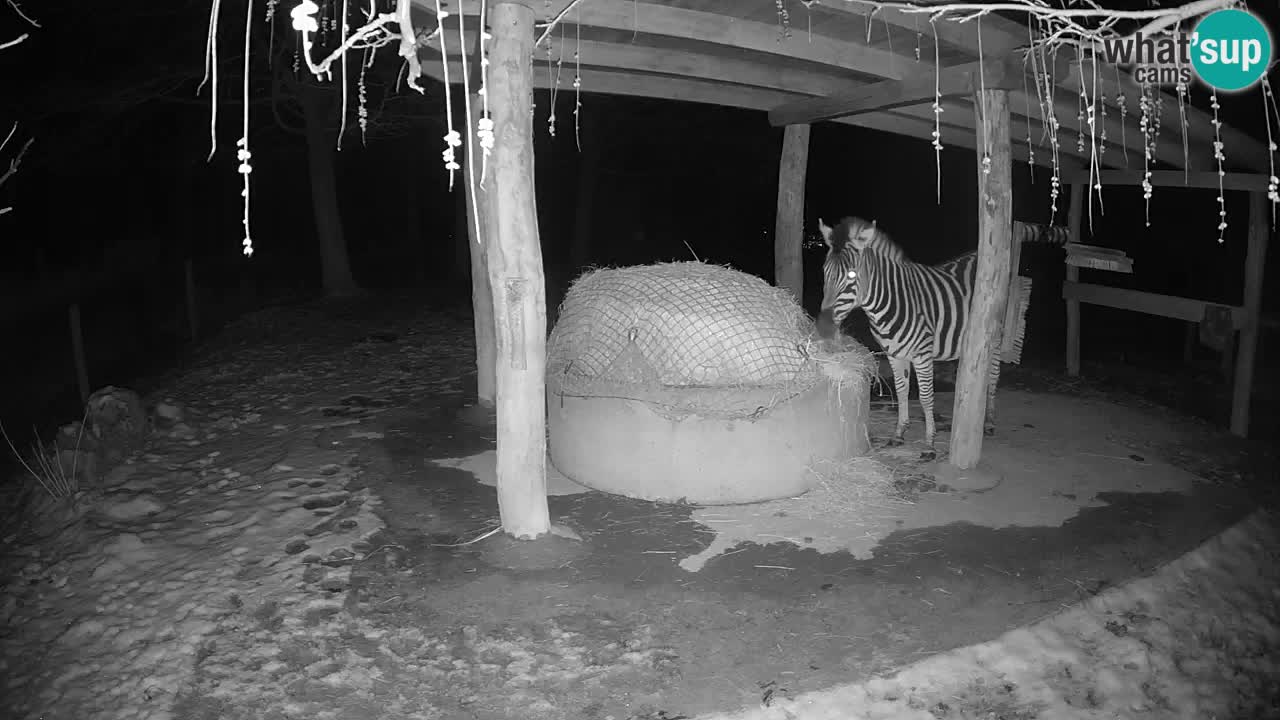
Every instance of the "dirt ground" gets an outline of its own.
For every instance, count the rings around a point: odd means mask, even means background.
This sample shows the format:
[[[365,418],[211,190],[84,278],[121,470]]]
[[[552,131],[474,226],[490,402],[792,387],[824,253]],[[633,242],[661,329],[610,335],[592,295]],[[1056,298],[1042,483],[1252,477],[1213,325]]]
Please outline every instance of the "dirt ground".
[[[298,581],[332,609],[303,615],[297,625],[277,602],[236,595],[229,612],[240,619],[209,635],[181,688],[172,688],[172,718],[391,717],[673,719],[773,700],[885,673],[925,657],[993,638],[1168,562],[1267,502],[1258,488],[1271,459],[1222,432],[1130,398],[1120,403],[1110,391],[1027,371],[1008,372],[1001,383],[1011,420],[986,445],[1008,467],[1034,468],[1037,461],[1084,487],[1103,488],[1094,498],[1047,490],[1044,497],[961,495],[939,486],[917,460],[918,447],[875,453],[896,472],[895,497],[916,507],[919,516],[868,541],[865,552],[824,552],[787,541],[741,543],[690,573],[679,562],[708,548],[716,529],[694,519],[695,507],[662,505],[592,491],[552,496],[553,521],[565,525],[583,539],[551,567],[515,568],[495,560],[501,537],[475,540],[496,527],[496,491],[447,462],[494,449],[494,427],[470,405],[474,392],[471,333],[466,314],[417,309],[412,298],[275,309],[237,323],[165,385],[165,395],[202,409],[234,407],[276,431],[245,444],[219,447],[227,468],[235,465],[237,447],[248,477],[268,474],[274,460],[305,445],[335,460],[350,479],[334,501],[309,508],[340,524],[349,497],[373,497],[382,526],[335,563],[350,569],[347,581],[327,585],[317,557]],[[1152,491],[1147,486],[1123,489],[1128,469],[1173,468],[1197,477]],[[895,410],[885,398],[872,402],[870,436],[878,445],[891,431]],[[235,698],[232,665],[258,676],[253,695]],[[276,648],[271,663],[244,663],[268,634]],[[15,668],[7,669],[10,686],[31,697],[49,686],[38,679],[14,684]],[[1026,478],[1006,471],[1002,488],[1017,488]],[[941,394],[937,405],[948,415],[952,396]],[[306,541],[284,550],[290,555],[306,552]],[[34,718],[38,703],[17,703]]]

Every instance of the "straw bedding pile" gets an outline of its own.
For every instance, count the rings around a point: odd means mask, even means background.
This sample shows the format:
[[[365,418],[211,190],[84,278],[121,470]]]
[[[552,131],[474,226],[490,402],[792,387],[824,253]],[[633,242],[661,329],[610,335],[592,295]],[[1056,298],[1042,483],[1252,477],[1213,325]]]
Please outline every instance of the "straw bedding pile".
[[[813,323],[787,292],[771,286],[758,277],[698,261],[595,270],[580,277],[568,291],[548,345],[548,382],[564,394],[588,397],[618,397],[648,402],[664,415],[677,416],[691,414],[728,418],[758,416],[824,379],[863,388],[874,366],[868,352],[860,348],[838,352],[823,351],[814,341]]]

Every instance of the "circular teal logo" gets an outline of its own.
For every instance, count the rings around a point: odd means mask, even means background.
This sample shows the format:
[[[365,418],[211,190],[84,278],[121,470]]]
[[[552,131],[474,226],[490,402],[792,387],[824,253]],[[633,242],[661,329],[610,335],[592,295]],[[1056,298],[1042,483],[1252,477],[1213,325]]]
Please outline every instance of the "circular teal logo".
[[[1198,23],[1192,36],[1191,61],[1199,76],[1208,84],[1219,90],[1231,91],[1245,89],[1259,80],[1268,69],[1272,58],[1272,44],[1269,30],[1260,19],[1246,11],[1235,9],[1223,9],[1208,14]]]

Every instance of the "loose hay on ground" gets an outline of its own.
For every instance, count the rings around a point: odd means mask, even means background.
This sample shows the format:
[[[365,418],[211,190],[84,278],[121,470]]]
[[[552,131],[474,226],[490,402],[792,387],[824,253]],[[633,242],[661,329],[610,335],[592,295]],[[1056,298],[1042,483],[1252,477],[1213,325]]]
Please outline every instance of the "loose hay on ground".
[[[700,570],[709,560],[728,552],[740,543],[754,543],[765,545],[782,541],[824,552],[849,550],[851,542],[871,530],[905,516],[913,504],[896,495],[893,473],[888,467],[870,458],[860,457],[841,462],[829,461],[812,464],[808,470],[819,478],[814,488],[802,496],[747,505],[703,507],[694,512],[692,519],[715,530],[717,535],[708,548],[680,562],[681,567],[692,572]]]

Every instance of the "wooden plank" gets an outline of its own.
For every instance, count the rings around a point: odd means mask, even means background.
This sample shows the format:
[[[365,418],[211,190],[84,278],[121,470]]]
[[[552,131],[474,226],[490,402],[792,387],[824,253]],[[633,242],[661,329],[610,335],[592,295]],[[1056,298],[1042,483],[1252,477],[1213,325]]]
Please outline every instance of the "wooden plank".
[[[826,95],[861,84],[847,73],[834,68],[826,72],[816,69],[804,69],[776,61],[776,57],[745,55],[738,57],[716,57],[697,52],[659,48],[633,43],[619,43],[585,40],[565,45],[556,51],[565,53],[565,71],[562,75],[561,91],[571,91],[572,73],[568,71],[573,53],[578,51],[582,69],[609,69],[692,78],[813,95]],[[451,58],[458,57],[456,29],[445,41]],[[535,77],[545,74],[545,53],[536,62]],[[441,41],[437,35],[425,45],[438,52]],[[478,33],[467,29],[465,44],[470,47]],[[451,81],[458,82],[451,68]]]
[[[1234,381],[1231,426],[1232,433],[1242,437],[1248,435],[1250,400],[1260,326],[1261,304],[1267,245],[1271,232],[1268,200],[1264,192],[1255,192],[1250,195],[1249,239],[1245,265],[1245,285]]]
[[[981,47],[988,56],[1001,56],[1019,47],[1025,46],[1029,39],[1025,25],[994,15],[985,15],[980,22],[966,22],[940,21],[931,26],[928,13],[911,13],[870,3],[853,0],[813,0],[813,4],[827,11],[866,17],[869,22],[881,22],[921,33],[931,40],[935,34],[940,42],[964,49],[976,55],[979,47],[978,33],[980,28],[982,34]]]
[[[74,303],[69,306],[69,328],[78,387],[82,403],[87,403],[90,393],[89,383],[81,320],[81,311],[79,303]]]
[[[657,35],[686,41],[692,52],[701,44],[711,44],[814,62],[834,68],[841,68],[872,77],[898,79],[926,66],[911,55],[898,54],[842,39],[796,33],[790,38],[781,38],[779,24],[747,21],[725,15],[633,0],[593,0],[580,3],[566,19],[584,26],[620,30],[639,35]],[[478,0],[463,0],[460,11],[468,17],[466,22],[474,22],[479,13]]]
[[[970,98],[981,89],[1020,90],[1033,82],[1027,78],[1030,69],[1020,55],[1012,56],[988,56],[984,62],[975,62],[944,68],[940,72],[931,67],[904,78],[866,85],[826,97],[795,101],[771,110],[770,121],[775,127],[795,123],[809,123],[896,108],[925,104],[932,108],[935,99]],[[1063,72],[1069,64],[1065,58],[1058,58],[1057,63]]]
[[[1207,306],[1220,306],[1221,304],[1194,299],[1072,281],[1066,281],[1063,287],[1064,299],[1192,322],[1201,322]],[[1241,328],[1244,322],[1244,311],[1242,307],[1229,306],[1232,311],[1232,327]]]
[[[792,101],[769,111],[769,121],[776,127],[799,123],[811,123],[925,103],[932,104],[938,97],[947,98],[970,96],[984,85],[990,89],[1004,89],[1015,81],[1021,87],[1022,65],[1006,60],[988,60],[985,64],[976,62],[935,71],[931,69],[917,72],[901,80],[893,80],[867,85],[825,97]]]
[[[497,497],[503,531],[516,538],[532,538],[549,533],[550,524],[546,490],[546,398],[545,394],[546,334],[545,285],[534,198],[533,145],[531,114],[534,13],[529,7],[512,2],[498,2],[490,8],[493,39],[489,55],[491,62],[487,87],[495,136],[499,138],[491,155],[483,205],[491,209],[492,233],[485,244],[496,334],[497,438]]]
[[[184,283],[186,312],[190,339],[193,343],[199,339],[199,318],[196,289],[193,268],[193,261],[188,257],[184,262]]]
[[[1137,121],[1131,116],[1122,121],[1116,110],[1107,114],[1105,121],[1097,117],[1099,135],[1095,140],[1100,141],[1101,128],[1106,127],[1108,137],[1103,154],[1098,158],[1103,169],[1113,168],[1128,169],[1142,163],[1142,142]],[[1075,153],[1077,138],[1083,125],[1086,157],[1090,147],[1088,123],[1078,117],[1079,96],[1059,91],[1054,93],[1053,108],[1060,130],[1059,139],[1060,147]],[[1025,94],[1019,87],[1010,97],[1016,123],[1020,115],[1031,120],[1033,141],[1040,143],[1047,117],[1042,120],[1039,101],[1033,84]],[[1163,166],[1179,168],[1185,163],[1181,144],[1163,141],[1156,145],[1155,157]],[[1212,157],[1211,146],[1190,147],[1188,155],[1193,163]],[[1037,146],[1037,151],[1050,152],[1046,137],[1043,144]],[[1026,137],[1015,132],[1015,141]],[[1087,177],[1075,178],[1087,183]]]
[[[1067,297],[1066,285],[1078,283],[1079,267],[1068,265],[1066,269],[1066,277],[1064,285],[1064,294],[1067,318],[1066,327],[1066,367],[1068,376],[1079,376],[1081,367],[1080,342],[1080,305],[1079,300]],[[1088,187],[1081,183],[1074,183],[1070,186],[1070,203],[1068,217],[1068,241],[1078,243],[1081,237],[1084,195]]]
[[[1000,335],[1011,276],[1012,228],[1012,166],[1008,90],[987,90],[979,94],[982,129],[975,141],[988,147],[989,168],[978,167],[979,239],[975,287],[963,333],[961,354],[957,369],[955,401],[949,462],[961,470],[973,469],[980,460],[988,402],[988,372]]]
[[[584,68],[581,74],[583,94],[595,93],[686,101],[765,111],[797,96],[783,91],[746,87],[704,80],[635,74],[598,69]],[[934,127],[932,116],[927,119],[898,115],[901,111],[844,118],[833,122],[881,130],[889,133],[931,140]],[[947,134],[944,125],[944,144],[974,149],[975,145],[973,135]],[[441,82],[443,75],[438,59],[428,59],[422,63],[423,74]],[[546,89],[553,84],[544,73],[535,73],[533,83],[536,88]],[[1026,146],[1014,146],[1013,155],[1016,160],[1026,162],[1028,157]],[[450,79],[456,81],[462,68],[458,61],[450,60],[449,67]],[[1036,155],[1036,163],[1048,167],[1049,155],[1039,151]],[[1062,166],[1071,167],[1073,161],[1065,156]]]
[[[1099,62],[1097,76],[1100,89],[1106,88],[1102,100],[1108,104],[1108,113],[1119,113],[1116,102],[1117,88],[1125,94],[1130,118],[1135,125],[1138,121],[1138,109],[1142,88],[1127,71],[1117,71],[1115,66]],[[1269,170],[1267,149],[1265,144],[1224,123],[1219,131],[1226,147],[1225,151],[1232,160],[1252,170],[1265,171]],[[1188,141],[1201,148],[1212,148],[1215,137],[1211,114],[1189,103],[1185,105]],[[1160,113],[1161,136],[1160,144],[1177,143],[1180,151],[1182,121],[1176,94],[1162,90],[1163,101]],[[1079,71],[1055,81],[1059,87],[1074,95],[1079,95],[1081,84]],[[1093,86],[1093,71],[1091,65],[1085,64],[1084,77],[1089,86]],[[1193,170],[1212,170],[1212,167],[1203,167],[1193,164]]]
[[[958,144],[969,147],[976,127],[972,105],[953,100],[943,100],[944,112],[941,117],[942,141],[944,145]],[[1029,123],[1023,116],[1011,116],[1011,135],[1015,160],[1026,162],[1031,156],[1025,141],[1029,130],[1036,143],[1035,148],[1036,164],[1045,167],[1052,167],[1052,153],[1038,120]],[[1060,147],[1058,155],[1061,171],[1087,167],[1088,157],[1075,154],[1075,136],[1060,126],[1058,137]],[[927,105],[894,109],[881,114],[853,117],[848,120],[860,121],[864,117],[879,117],[883,115],[893,118],[909,117],[920,123],[926,123],[931,133],[935,123],[933,109]]]
[[[806,181],[810,135],[810,125],[788,125],[785,129],[779,168],[774,244],[775,264],[775,286],[789,290],[798,302],[804,302],[802,253],[803,243]]]
[[[1151,174],[1150,183],[1157,187],[1180,187],[1218,190],[1219,186],[1219,174],[1215,171],[1203,171],[1185,172],[1181,170],[1153,170]],[[1254,173],[1227,172],[1221,179],[1222,189],[1227,190],[1260,191],[1265,192],[1268,186],[1268,178],[1266,174]],[[1141,186],[1145,174],[1139,170],[1103,170],[1094,175],[1093,182],[1104,185],[1122,185]],[[1087,169],[1064,175],[1064,180],[1069,183],[1090,182]]]

